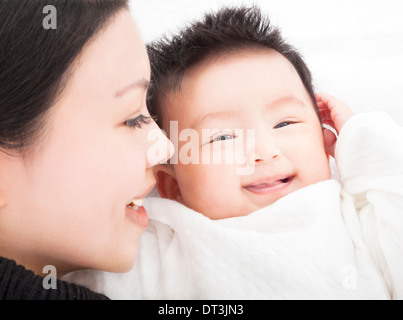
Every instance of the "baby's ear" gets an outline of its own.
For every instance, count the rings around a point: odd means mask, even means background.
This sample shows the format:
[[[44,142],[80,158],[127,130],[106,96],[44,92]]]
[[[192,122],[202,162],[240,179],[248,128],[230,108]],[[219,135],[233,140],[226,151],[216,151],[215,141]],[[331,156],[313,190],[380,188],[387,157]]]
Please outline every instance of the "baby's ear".
[[[161,164],[153,167],[153,172],[156,178],[156,183],[157,189],[162,198],[166,198],[168,199],[177,201],[182,203],[182,196],[176,177],[175,173],[171,165],[167,164]]]
[[[327,154],[333,157],[335,156],[335,148],[337,141],[338,136],[337,133],[334,128],[328,125],[324,124],[322,126],[322,131],[324,140],[325,148]]]

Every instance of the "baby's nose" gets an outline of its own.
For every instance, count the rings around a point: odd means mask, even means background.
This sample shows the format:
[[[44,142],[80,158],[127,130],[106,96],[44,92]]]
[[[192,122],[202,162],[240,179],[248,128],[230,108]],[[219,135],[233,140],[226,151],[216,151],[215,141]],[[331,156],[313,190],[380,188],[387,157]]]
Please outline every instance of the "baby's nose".
[[[279,158],[281,154],[281,150],[280,149],[277,145],[275,141],[272,141],[272,139],[268,139],[267,138],[263,139],[258,139],[261,141],[257,141],[255,145],[255,150],[252,151],[249,156],[249,163],[255,165],[261,164],[273,161],[274,160]]]
[[[261,163],[266,161],[270,159],[274,159],[278,157],[280,153],[279,150],[275,150],[277,151],[272,154],[274,155],[268,156],[266,160],[265,158],[267,157],[265,157],[258,155],[256,155],[256,154],[252,156],[256,159],[252,160],[253,161],[256,163]]]

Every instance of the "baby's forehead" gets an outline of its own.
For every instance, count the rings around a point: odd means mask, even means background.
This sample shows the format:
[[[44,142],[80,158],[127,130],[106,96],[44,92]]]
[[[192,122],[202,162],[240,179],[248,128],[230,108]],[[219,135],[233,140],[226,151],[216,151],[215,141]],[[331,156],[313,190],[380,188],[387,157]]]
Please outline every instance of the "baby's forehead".
[[[183,70],[183,74],[181,84],[186,81],[187,76],[193,78],[197,77],[205,71],[209,69],[214,69],[230,62],[248,60],[252,60],[259,56],[263,56],[271,61],[275,64],[287,65],[287,72],[298,74],[295,68],[291,62],[279,52],[273,49],[256,45],[246,45],[240,47],[228,48],[218,51],[210,53],[202,59],[189,66],[186,70]]]
[[[254,105],[248,101],[258,98],[265,99],[265,103],[280,102],[297,102],[301,100],[305,103],[311,104],[311,99],[293,65],[284,57],[274,50],[262,49],[247,50],[226,52],[209,58],[187,70],[182,79],[180,88],[166,95],[164,101],[162,111],[165,124],[180,117],[185,121],[184,117],[189,120],[193,117],[200,117],[207,113],[216,116],[230,117],[235,110],[234,106],[242,103],[243,97],[248,97],[244,102],[245,107],[252,110]],[[265,77],[265,73],[259,72],[261,68],[260,64],[262,59],[266,61],[271,70],[276,72],[275,77]],[[276,86],[276,78],[283,78],[283,83]],[[285,107],[288,103],[278,104]],[[291,80],[284,81],[287,77]],[[269,83],[271,80],[275,85]]]

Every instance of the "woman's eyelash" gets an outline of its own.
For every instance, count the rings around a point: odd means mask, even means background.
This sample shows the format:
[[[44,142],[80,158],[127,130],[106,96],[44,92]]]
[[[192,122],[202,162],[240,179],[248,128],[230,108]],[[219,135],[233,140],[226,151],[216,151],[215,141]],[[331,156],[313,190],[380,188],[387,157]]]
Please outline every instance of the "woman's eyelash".
[[[143,125],[147,125],[154,119],[150,116],[139,115],[138,117],[131,119],[130,119],[125,122],[128,127],[133,128],[137,128],[141,129]]]

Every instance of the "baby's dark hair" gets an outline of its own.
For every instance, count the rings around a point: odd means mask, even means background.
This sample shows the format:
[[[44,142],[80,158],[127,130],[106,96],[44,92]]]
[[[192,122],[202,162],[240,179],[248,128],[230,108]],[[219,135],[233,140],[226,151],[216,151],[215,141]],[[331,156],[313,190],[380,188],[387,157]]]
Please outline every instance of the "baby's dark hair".
[[[156,119],[158,125],[162,127],[162,106],[163,98],[168,94],[180,91],[183,76],[187,70],[215,56],[225,53],[250,48],[265,48],[275,50],[289,60],[298,73],[305,87],[311,98],[320,121],[320,117],[315,98],[311,74],[303,59],[296,49],[284,41],[280,32],[277,28],[273,28],[269,19],[263,16],[259,8],[254,7],[224,8],[215,13],[207,13],[203,19],[188,26],[176,35],[169,38],[165,36],[147,45],[148,52],[151,64],[151,85],[148,93],[147,102],[149,111]]]

